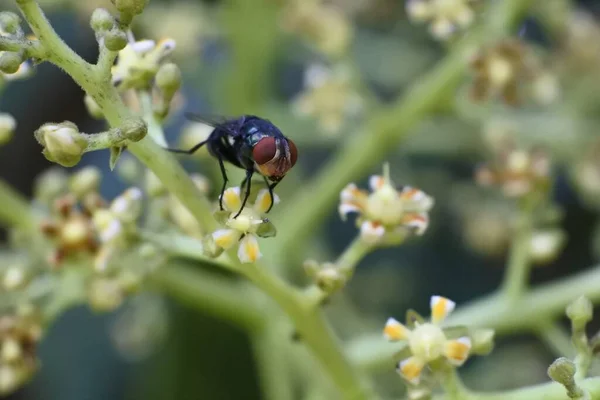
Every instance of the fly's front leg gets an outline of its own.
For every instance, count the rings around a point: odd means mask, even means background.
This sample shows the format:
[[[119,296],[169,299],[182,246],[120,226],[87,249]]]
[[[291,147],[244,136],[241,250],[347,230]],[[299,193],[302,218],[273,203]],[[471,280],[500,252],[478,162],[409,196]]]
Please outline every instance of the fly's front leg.
[[[217,157],[218,159],[220,169],[223,179],[223,183],[220,194],[219,201],[220,210],[222,211],[223,209],[223,204],[222,204],[224,192],[226,188],[227,182],[228,184],[228,179],[226,171],[222,158],[219,154]]]
[[[246,188],[244,196],[240,210],[237,213],[233,218],[237,218],[240,214],[244,208],[250,195],[251,185],[251,179],[254,172],[253,168],[246,170],[246,175],[242,184],[242,188],[246,183]]]

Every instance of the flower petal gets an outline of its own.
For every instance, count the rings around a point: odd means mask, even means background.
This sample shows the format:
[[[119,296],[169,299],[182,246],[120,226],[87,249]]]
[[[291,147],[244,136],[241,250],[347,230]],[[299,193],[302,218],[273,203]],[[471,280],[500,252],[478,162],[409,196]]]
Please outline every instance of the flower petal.
[[[356,213],[360,213],[361,209],[357,206],[353,204],[347,203],[343,203],[339,205],[338,210],[341,219],[344,221],[346,220],[347,214],[354,212]]]
[[[222,229],[215,231],[212,235],[213,239],[216,245],[224,249],[228,249],[232,247],[239,239],[241,237],[241,233],[235,230],[231,229]]]
[[[258,242],[256,236],[251,234],[248,234],[240,241],[238,251],[238,256],[239,260],[243,263],[253,263],[257,261],[262,255],[259,248]]]
[[[422,360],[417,357],[413,356],[402,361],[398,364],[397,371],[404,379],[413,384],[418,384],[420,380],[420,376],[425,364]]]
[[[350,183],[341,191],[340,196],[340,203],[350,203],[355,204],[360,207],[363,205],[367,198],[368,194],[362,190],[358,189],[358,188],[354,183]]]
[[[369,185],[370,189],[374,192],[380,189],[386,183],[384,177],[379,175],[372,175],[369,179]]]
[[[390,341],[396,341],[403,340],[407,339],[410,334],[410,330],[400,322],[393,318],[389,318],[386,323],[383,333],[385,338]]]
[[[404,186],[400,192],[400,199],[406,203],[405,207],[408,211],[423,212],[429,211],[434,205],[434,201],[432,197],[428,195],[424,192],[418,189],[408,186]]]
[[[385,233],[385,229],[382,225],[372,221],[364,221],[361,225],[360,233],[361,237],[366,243],[373,244],[377,243],[381,239]]]
[[[263,189],[258,192],[254,205],[254,209],[258,212],[261,213],[266,213],[271,205],[271,197],[268,189]],[[274,205],[278,204],[280,201],[279,197],[273,192],[273,201]]]
[[[444,320],[454,309],[456,304],[452,301],[444,297],[435,295],[431,297],[430,301],[431,315],[431,319],[433,323],[438,323]]]
[[[420,236],[424,234],[429,224],[429,219],[427,213],[411,213],[406,215],[402,217],[402,225],[414,231],[415,234]]]
[[[446,357],[452,364],[457,365],[461,365],[465,362],[468,357],[471,347],[471,342],[470,338],[466,337],[462,337],[455,340],[448,340],[445,345],[444,353]]]
[[[225,190],[222,196],[222,201],[224,208],[231,212],[237,212],[241,208],[242,202],[240,195],[240,187],[232,187]]]

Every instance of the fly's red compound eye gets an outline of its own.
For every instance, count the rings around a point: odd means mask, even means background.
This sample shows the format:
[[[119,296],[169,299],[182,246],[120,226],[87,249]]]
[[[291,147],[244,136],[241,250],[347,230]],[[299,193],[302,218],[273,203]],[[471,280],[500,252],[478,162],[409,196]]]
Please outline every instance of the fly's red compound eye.
[[[296,146],[292,140],[288,139],[288,143],[290,152],[291,164],[292,168],[294,166],[297,160],[297,150]]]
[[[254,147],[252,151],[252,155],[255,162],[259,165],[263,165],[271,161],[275,157],[277,150],[276,142],[275,138],[271,137],[265,137],[260,140]]]

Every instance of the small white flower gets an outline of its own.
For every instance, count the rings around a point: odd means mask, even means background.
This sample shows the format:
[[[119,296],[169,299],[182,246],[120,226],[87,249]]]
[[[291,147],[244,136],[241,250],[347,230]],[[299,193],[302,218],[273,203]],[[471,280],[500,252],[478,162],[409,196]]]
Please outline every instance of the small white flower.
[[[360,214],[357,222],[360,227],[362,239],[369,243],[378,243],[387,235],[398,235],[402,236],[408,231],[420,236],[426,231],[429,221],[428,211],[433,207],[434,202],[432,198],[420,190],[406,186],[398,191],[389,178],[386,164],[384,176],[372,176],[369,181],[371,193],[358,189],[354,183],[347,185],[340,194],[339,214],[344,221],[348,213],[355,213]]]
[[[253,205],[247,204],[239,215],[235,218],[242,205],[241,191],[240,187],[228,188],[223,194],[222,199],[223,206],[225,210],[225,214],[222,222],[227,227],[213,232],[212,237],[216,245],[224,249],[229,249],[238,244],[238,249],[237,256],[242,263],[252,263],[257,261],[262,255],[259,248],[257,237],[266,237],[274,235],[275,230],[271,223],[262,216],[269,208],[271,204],[271,200],[268,189],[264,189],[259,192]],[[279,198],[274,193],[274,204],[279,203]]]
[[[474,13],[470,5],[474,0],[408,0],[406,4],[406,10],[409,18],[416,22],[423,22],[430,21],[430,31],[433,36],[442,40],[447,39],[460,28],[463,29],[471,25],[474,19]]]
[[[431,315],[431,322],[417,322],[412,330],[392,317],[387,320],[383,333],[385,338],[389,341],[398,341],[403,340],[408,341],[408,347],[413,355],[399,362],[398,367],[399,374],[409,382],[415,384],[419,383],[421,372],[428,363],[439,359],[443,357],[452,365],[460,366],[465,362],[469,355],[471,348],[471,339],[465,336],[457,339],[447,339],[441,325],[445,319],[455,308],[455,302],[441,296],[432,296],[430,301]]]

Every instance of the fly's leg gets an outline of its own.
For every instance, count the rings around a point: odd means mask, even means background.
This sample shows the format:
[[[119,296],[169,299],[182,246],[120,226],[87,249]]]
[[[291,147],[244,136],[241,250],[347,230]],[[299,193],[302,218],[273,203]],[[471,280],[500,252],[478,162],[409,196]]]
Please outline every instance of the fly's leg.
[[[274,182],[270,184],[269,183],[266,177],[263,177],[268,188],[271,202],[269,207],[266,212],[267,213],[271,210],[274,204],[274,193],[273,191],[279,182],[279,181]]]
[[[243,181],[242,186],[243,187],[245,181],[246,187],[246,188],[244,196],[240,210],[237,213],[233,218],[237,218],[240,214],[241,212],[244,208],[250,195],[251,185],[251,178],[254,172],[253,169],[250,169],[246,170],[246,176]]]
[[[220,169],[223,179],[223,183],[219,199],[219,206],[221,211],[223,211],[223,206],[222,204],[224,192],[226,188],[227,182],[228,184],[228,179],[226,171],[222,158],[220,155],[217,156],[218,160]]]
[[[187,150],[183,149],[176,149],[166,148],[167,151],[175,153],[186,154],[192,154],[202,147],[207,143],[208,143],[208,139],[204,141],[199,143]]]

